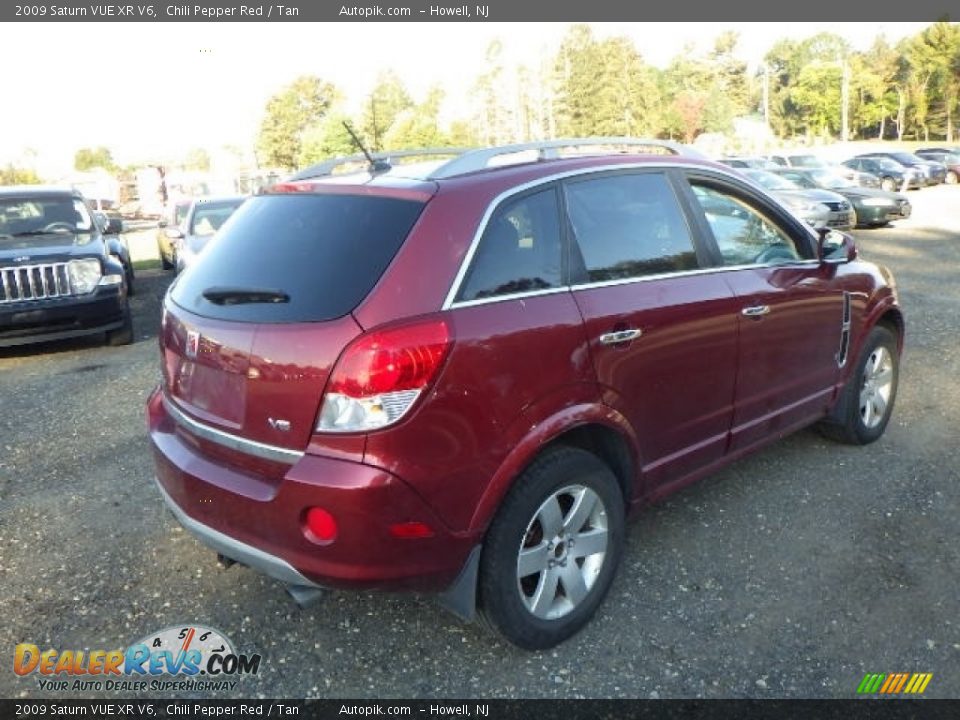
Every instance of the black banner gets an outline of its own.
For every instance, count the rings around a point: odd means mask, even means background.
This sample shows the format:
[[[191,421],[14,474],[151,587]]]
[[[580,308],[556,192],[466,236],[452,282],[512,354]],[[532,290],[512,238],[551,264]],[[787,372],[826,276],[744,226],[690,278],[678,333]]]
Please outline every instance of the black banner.
[[[955,0],[863,0],[840,4],[827,0],[811,0],[801,3],[758,3],[753,0],[729,0],[725,2],[669,3],[632,3],[621,0],[592,0],[588,2],[565,0],[542,3],[495,0],[456,4],[457,0],[384,0],[380,2],[357,2],[325,3],[302,0],[231,2],[204,0],[200,2],[161,3],[132,0],[133,4],[110,2],[103,4],[86,0],[28,0],[22,3],[4,4],[0,8],[0,21],[32,22],[416,22],[602,22],[697,21],[701,22],[740,21],[867,21],[872,22],[902,20],[931,21],[960,17]]]
[[[289,718],[325,720],[340,718],[412,718],[428,720],[530,720],[534,718],[561,718],[565,720],[742,720],[822,720],[896,719],[952,720],[960,715],[960,701],[948,700],[724,700],[431,700],[316,700],[143,700],[99,701],[62,699],[58,700],[0,700],[0,719],[66,717],[113,718],[181,718],[188,720],[215,718]]]

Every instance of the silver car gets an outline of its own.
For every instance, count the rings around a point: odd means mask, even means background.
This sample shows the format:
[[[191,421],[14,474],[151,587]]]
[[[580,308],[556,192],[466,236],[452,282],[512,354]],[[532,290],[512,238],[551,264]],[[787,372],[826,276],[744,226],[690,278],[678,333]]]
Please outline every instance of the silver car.
[[[823,189],[805,189],[778,174],[764,170],[744,169],[740,171],[755,183],[769,192],[801,218],[815,228],[827,227],[840,230],[851,230],[857,223],[856,214],[849,200],[837,193]]]
[[[184,217],[178,225],[164,227],[163,232],[170,241],[173,248],[174,264],[177,273],[181,272],[193,263],[214,235],[233,213],[245,200],[246,196],[225,196],[217,197],[211,196],[194,199]]]

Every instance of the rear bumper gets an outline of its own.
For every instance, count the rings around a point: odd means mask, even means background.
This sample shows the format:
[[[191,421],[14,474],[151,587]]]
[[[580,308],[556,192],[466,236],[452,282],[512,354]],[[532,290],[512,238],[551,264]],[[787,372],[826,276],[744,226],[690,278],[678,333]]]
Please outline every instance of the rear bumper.
[[[0,347],[12,346],[71,338],[113,330],[122,326],[128,311],[126,294],[122,287],[118,285],[98,288],[90,296],[54,298],[0,305]]]
[[[476,543],[476,537],[451,532],[407,483],[384,470],[359,463],[305,454],[281,462],[252,458],[248,464],[240,453],[198,436],[167,411],[159,388],[148,400],[147,416],[158,484],[168,505],[182,525],[218,552],[291,585],[321,587],[444,590],[456,579]],[[303,528],[306,509],[317,506],[326,509],[337,521],[337,537],[328,544],[316,543]],[[426,523],[434,533],[430,537],[400,538],[391,534],[391,526],[413,522]]]

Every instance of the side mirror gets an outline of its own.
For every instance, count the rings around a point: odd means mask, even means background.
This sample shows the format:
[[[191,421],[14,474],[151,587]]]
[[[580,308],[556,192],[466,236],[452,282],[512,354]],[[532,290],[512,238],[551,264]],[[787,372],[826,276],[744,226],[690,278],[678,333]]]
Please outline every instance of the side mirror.
[[[184,235],[179,228],[175,227],[168,227],[170,226],[164,228],[164,233],[168,238],[173,240],[182,239]]]
[[[858,255],[856,244],[850,235],[827,228],[819,228],[817,232],[818,236],[818,257],[821,264],[842,264],[850,262],[856,259]]]
[[[106,217],[105,234],[118,234],[122,233],[124,228],[122,219],[114,217]]]

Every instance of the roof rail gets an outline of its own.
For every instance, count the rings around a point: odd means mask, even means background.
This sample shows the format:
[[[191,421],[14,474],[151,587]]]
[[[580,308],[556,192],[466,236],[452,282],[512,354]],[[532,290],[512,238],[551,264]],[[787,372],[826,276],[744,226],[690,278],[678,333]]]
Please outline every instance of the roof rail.
[[[334,158],[308,167],[297,172],[288,179],[288,181],[297,181],[332,175],[335,169],[341,166],[360,163],[367,165],[370,170],[383,172],[390,168],[392,160],[413,157],[448,156],[457,156],[470,151],[464,148],[444,147],[446,148],[430,148],[389,152],[372,153],[370,157],[378,167],[374,168],[369,168],[370,162],[367,156],[362,154]],[[386,167],[381,169],[380,162],[386,163]]]
[[[595,146],[613,146],[659,148],[666,149],[676,155],[704,159],[704,155],[690,147],[668,140],[625,137],[591,137],[587,138],[561,139],[538,141],[465,151],[453,159],[435,169],[430,175],[430,179],[442,179],[488,168],[491,160],[497,157],[531,151],[537,151],[537,160],[559,158],[559,149]]]

